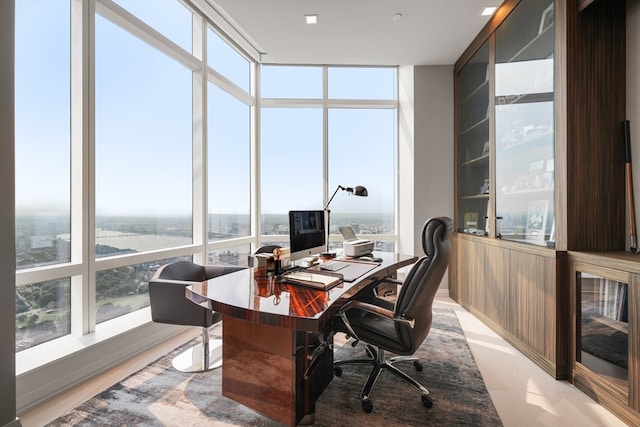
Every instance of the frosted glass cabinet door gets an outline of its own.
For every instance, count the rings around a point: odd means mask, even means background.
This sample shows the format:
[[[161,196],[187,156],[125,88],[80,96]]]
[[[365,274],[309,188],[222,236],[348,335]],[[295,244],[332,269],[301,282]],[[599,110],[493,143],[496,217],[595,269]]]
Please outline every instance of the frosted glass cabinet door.
[[[496,237],[539,245],[553,246],[554,233],[554,72],[553,1],[524,0],[518,5],[496,31],[495,99],[496,211]],[[541,19],[531,19],[537,16]]]
[[[457,228],[459,232],[484,235],[489,231],[486,220],[489,205],[490,153],[489,130],[490,118],[489,69],[489,53],[488,42],[485,42],[466,65],[461,69],[457,76],[458,130],[457,168],[458,172],[458,186],[457,191],[458,197]]]

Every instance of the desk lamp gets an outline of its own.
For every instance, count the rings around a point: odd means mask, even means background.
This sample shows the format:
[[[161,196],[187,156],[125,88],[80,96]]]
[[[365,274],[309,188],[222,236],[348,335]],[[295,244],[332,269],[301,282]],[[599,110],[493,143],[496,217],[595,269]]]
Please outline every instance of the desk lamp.
[[[364,186],[344,187],[339,184],[335,191],[323,209],[327,212],[327,222],[326,226],[327,230],[326,237],[326,248],[327,254],[329,251],[329,247],[330,225],[330,211],[328,208],[331,202],[339,190],[346,191],[356,196],[367,197],[368,193],[367,189]]]

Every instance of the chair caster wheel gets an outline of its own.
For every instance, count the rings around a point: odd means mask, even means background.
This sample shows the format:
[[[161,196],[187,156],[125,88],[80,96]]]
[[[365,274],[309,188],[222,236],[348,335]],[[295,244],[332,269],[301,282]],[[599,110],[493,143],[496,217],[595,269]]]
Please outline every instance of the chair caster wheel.
[[[413,362],[415,370],[419,372],[423,370],[423,365],[419,361],[415,361]]]
[[[423,395],[421,399],[422,399],[423,406],[427,407],[425,408],[430,408],[433,406],[433,402],[429,395]]]
[[[336,377],[340,377],[342,375],[342,371],[343,372],[341,367],[335,367],[334,370],[334,374]]]
[[[373,409],[373,405],[371,401],[369,400],[363,400],[362,403],[362,407],[365,413],[371,413]]]

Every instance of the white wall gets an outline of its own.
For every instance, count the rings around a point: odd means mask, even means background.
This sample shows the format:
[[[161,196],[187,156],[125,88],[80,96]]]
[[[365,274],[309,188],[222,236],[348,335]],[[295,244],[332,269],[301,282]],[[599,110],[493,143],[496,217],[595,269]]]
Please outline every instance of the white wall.
[[[400,115],[399,126],[399,224],[400,243],[398,251],[402,253],[412,253],[420,256],[424,254],[421,241],[422,226],[427,219],[434,216],[448,216],[453,219],[454,170],[453,157],[453,66],[419,66],[415,67],[400,67],[399,76],[399,86]],[[448,276],[444,277],[440,290],[448,290]]]
[[[0,426],[20,425],[16,418],[15,343],[15,243],[14,144],[14,1],[2,0],[0,4],[0,397]]]

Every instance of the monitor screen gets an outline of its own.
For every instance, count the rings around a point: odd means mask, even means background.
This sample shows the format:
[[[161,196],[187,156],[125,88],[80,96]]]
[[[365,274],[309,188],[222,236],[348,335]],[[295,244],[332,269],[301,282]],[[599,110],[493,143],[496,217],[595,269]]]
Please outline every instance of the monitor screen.
[[[319,254],[326,249],[324,210],[313,210],[311,211],[289,211],[289,230],[290,238],[291,260],[294,261],[306,257]]]

